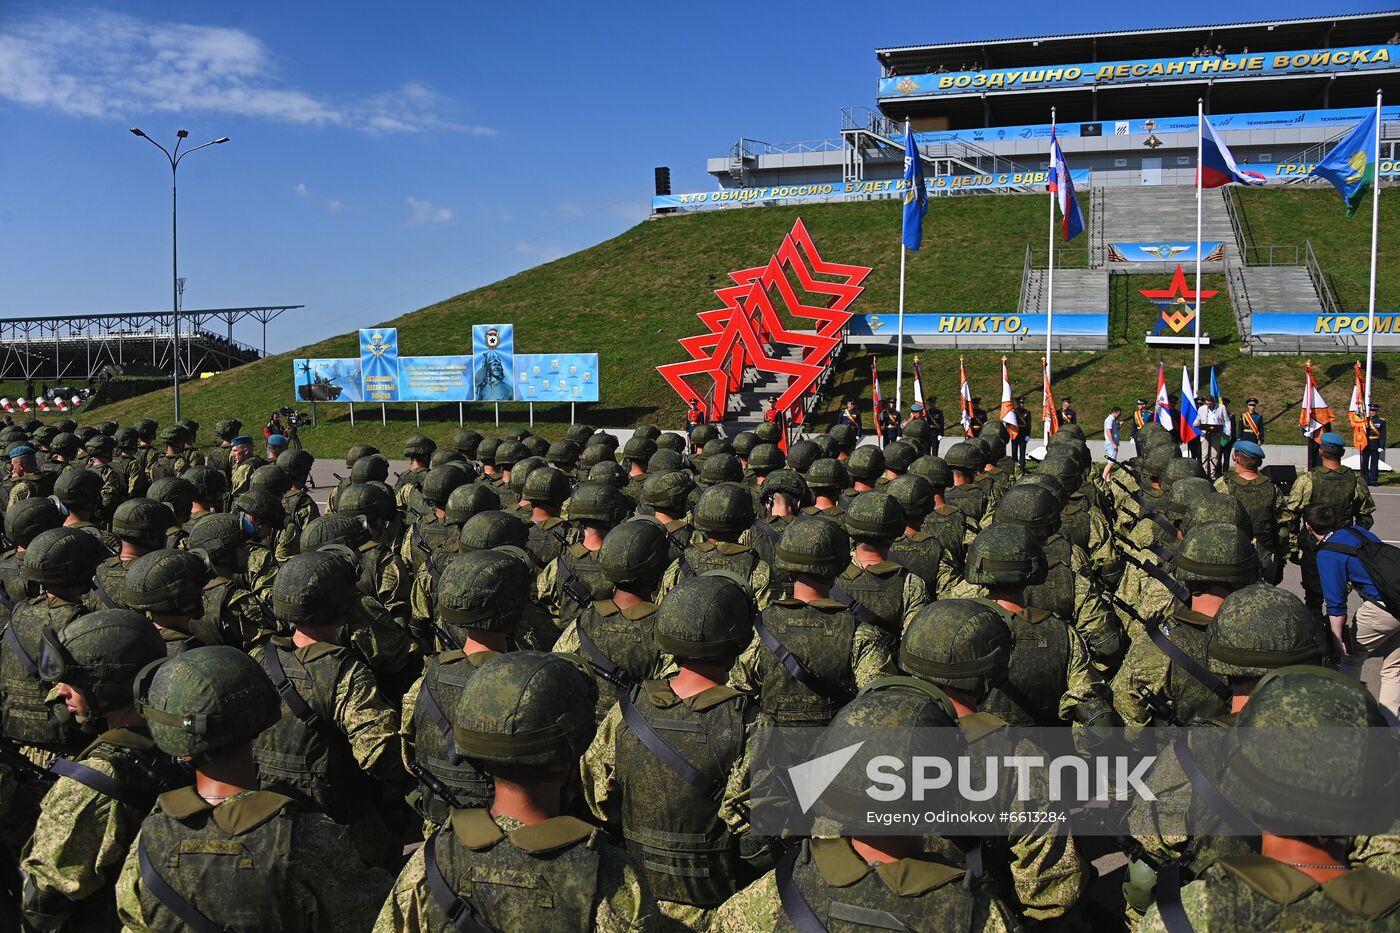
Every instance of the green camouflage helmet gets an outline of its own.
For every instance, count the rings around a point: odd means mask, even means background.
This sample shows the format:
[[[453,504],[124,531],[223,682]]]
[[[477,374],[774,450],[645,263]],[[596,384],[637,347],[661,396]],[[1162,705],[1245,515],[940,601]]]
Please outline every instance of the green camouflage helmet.
[[[577,465],[581,451],[580,446],[572,440],[564,439],[551,444],[545,456],[545,460],[552,465],[572,469]]]
[[[154,743],[167,754],[178,757],[194,756],[196,760],[220,749],[251,741],[281,719],[281,703],[277,690],[259,663],[238,648],[226,646],[195,647],[171,658],[148,665],[137,676],[134,689],[138,713],[148,722]]]
[[[846,462],[846,470],[852,481],[860,481],[873,486],[886,470],[884,454],[879,447],[874,445],[863,445],[858,447],[851,453]]]
[[[191,419],[181,419],[178,423],[186,432],[192,444],[197,436],[200,426],[198,421]]]
[[[1037,475],[1047,475],[1055,478],[1068,493],[1076,491],[1082,483],[1083,470],[1078,462],[1068,453],[1060,454],[1061,450],[1068,452],[1069,448],[1063,446],[1048,453],[1037,471]]]
[[[648,438],[634,435],[622,449],[622,455],[624,462],[629,462],[645,467],[646,463],[656,451],[656,444]]]
[[[525,548],[529,530],[520,519],[503,511],[487,510],[475,514],[464,522],[459,533],[459,546],[462,553],[506,546]]]
[[[31,436],[35,443],[44,448],[48,448],[51,442],[60,432],[56,427],[49,425],[43,425],[33,431]]]
[[[761,443],[755,433],[751,431],[743,431],[735,435],[731,442],[719,437],[707,442],[702,452],[708,456],[715,452],[721,452],[732,453],[746,460],[752,450]],[[727,449],[712,451],[708,449],[709,445],[717,442],[726,445]]]
[[[1006,490],[994,509],[994,517],[997,522],[1011,523],[1032,530],[1042,541],[1058,529],[1060,522],[1060,501],[1049,489],[1036,485],[1017,483]]]
[[[637,426],[634,430],[634,437],[640,437],[654,442],[662,433],[659,427],[654,424],[644,424]]]
[[[520,426],[508,429],[505,433],[505,440],[522,442],[533,434],[527,427]]]
[[[727,440],[723,438],[716,438],[709,441],[703,446],[699,455],[702,460],[722,454],[732,455],[737,458],[741,456],[738,450]],[[748,446],[747,450],[751,452],[756,443]],[[742,456],[748,456],[746,451]]]
[[[721,453],[706,457],[701,467],[698,479],[699,485],[708,487],[722,483],[738,483],[743,481],[743,469],[738,457],[733,454]]]
[[[1038,486],[1051,492],[1062,507],[1068,500],[1068,495],[1063,484],[1059,479],[1047,472],[1038,471],[1032,474],[1027,475],[1018,480],[1018,484],[1022,484]]]
[[[173,513],[165,504],[150,498],[133,498],[120,503],[114,510],[110,530],[119,538],[142,547],[158,548],[164,545],[166,531],[176,522]]]
[[[1049,567],[1042,545],[1031,529],[1008,522],[995,522],[979,532],[967,548],[964,577],[968,583],[979,586],[1033,586],[1044,582]]]
[[[104,479],[98,474],[86,469],[69,469],[60,475],[54,485],[54,497],[70,510],[79,510],[90,511],[100,505]]]
[[[130,450],[136,448],[139,437],[134,428],[126,427],[124,428],[119,428],[113,437],[117,449],[122,450]]]
[[[846,530],[835,522],[815,516],[799,517],[785,528],[775,549],[775,569],[786,573],[806,575],[826,583],[833,581],[850,564],[851,546]]]
[[[525,564],[508,553],[485,549],[459,554],[449,561],[440,578],[434,610],[437,618],[455,638],[465,642],[469,629],[506,633],[514,631],[526,606],[529,577]]]
[[[747,467],[752,474],[761,475],[782,468],[785,464],[785,456],[779,447],[772,443],[760,443],[751,450],[747,460]]]
[[[381,453],[376,446],[362,443],[357,443],[348,448],[345,455],[345,464],[348,469],[353,469],[354,465],[362,458],[368,456]]]
[[[74,433],[62,432],[55,436],[49,444],[50,450],[55,454],[71,459],[76,455],[81,443],[80,439]]]
[[[454,464],[471,471],[464,456],[454,449],[448,448],[440,448],[432,454],[429,463],[430,470],[450,464]]]
[[[452,447],[464,456],[470,459],[474,459],[479,445],[483,438],[482,434],[470,428],[462,427],[455,431],[452,442]]]
[[[285,522],[286,516],[280,497],[265,489],[252,489],[237,498],[234,503],[235,509],[260,520],[276,528],[281,528]]]
[[[200,619],[203,614],[202,590],[209,579],[209,569],[200,557],[190,552],[172,549],[159,549],[151,552],[133,561],[124,580],[123,599],[131,608],[157,615],[177,615]]]
[[[839,424],[832,427],[827,433],[838,446],[838,451],[850,453],[854,448],[858,440],[854,426],[847,424]]]
[[[283,470],[294,484],[303,484],[309,475],[315,461],[314,456],[308,451],[304,449],[287,449],[277,456],[277,466]]]
[[[1082,472],[1089,470],[1093,463],[1093,456],[1085,443],[1073,440],[1047,446],[1046,459],[1058,461],[1067,460],[1076,466]],[[1062,466],[1056,469],[1064,469]]]
[[[922,477],[927,480],[935,492],[941,492],[952,485],[952,470],[943,458],[935,456],[922,456],[911,465],[908,472]]]
[[[998,434],[984,434],[975,439],[974,443],[982,450],[985,462],[989,464],[996,464],[1006,456],[1007,444]],[[1001,423],[988,421],[988,425]]]
[[[236,418],[227,418],[219,420],[216,424],[215,429],[216,436],[221,440],[230,441],[241,433],[243,425],[242,421]],[[347,466],[351,465],[347,462]]]
[[[499,438],[489,436],[482,439],[478,444],[476,457],[478,461],[485,465],[495,465],[495,456],[502,442]]]
[[[1321,664],[1325,653],[1320,628],[1302,601],[1292,593],[1265,583],[1257,583],[1238,589],[1225,598],[1209,626],[1206,644],[1207,663],[1211,672],[1224,678],[1258,678],[1279,667],[1303,664]]]
[[[335,514],[354,516],[363,516],[370,519],[387,522],[394,517],[396,506],[393,496],[386,487],[378,483],[368,482],[354,482],[342,490],[336,501]]]
[[[338,624],[343,621],[343,611],[357,596],[356,568],[341,554],[327,550],[295,555],[280,565],[273,582],[271,603],[274,616],[278,621],[298,625]]]
[[[941,687],[965,691],[980,699],[1005,677],[1015,639],[996,606],[986,600],[952,599],[934,601],[920,610],[904,632],[899,649],[899,668],[907,673]]]
[[[605,483],[589,481],[578,485],[568,502],[568,513],[571,520],[588,524],[601,525],[609,528],[621,522],[631,511],[631,504],[616,486]]]
[[[757,437],[760,443],[765,443],[778,444],[782,438],[782,429],[776,422],[762,422],[753,429],[753,434]]]
[[[1074,439],[1082,442],[1086,440],[1086,436],[1082,426],[1075,423],[1064,423],[1058,429],[1057,434],[1063,434],[1066,439]]]
[[[522,440],[521,442],[532,456],[542,459],[546,457],[550,447],[550,443],[546,438],[533,435]]]
[[[466,523],[471,517],[482,512],[500,510],[501,502],[498,494],[493,490],[478,484],[471,484],[456,488],[448,498],[444,513],[444,519],[447,523],[460,526]],[[393,499],[389,499],[392,510]]]
[[[116,421],[108,420],[97,423],[99,432],[110,437],[113,436],[120,426]]]
[[[978,439],[985,438],[999,440],[1003,447],[1010,441],[1010,433],[1008,425],[998,418],[992,418],[984,422],[977,434]]]
[[[626,521],[609,531],[597,555],[597,563],[605,579],[629,592],[645,593],[655,589],[668,565],[669,557],[666,532],[659,522],[651,519]]]
[[[63,518],[54,502],[48,498],[33,497],[21,500],[9,508],[4,515],[4,528],[6,537],[16,546],[27,548],[36,536],[44,531],[60,527],[63,523]]]
[[[681,659],[732,662],[749,644],[753,637],[754,605],[744,588],[720,573],[681,579],[665,596],[657,613],[653,636],[658,649]]]
[[[1394,818],[1396,806],[1394,741],[1377,741],[1388,732],[1382,711],[1363,683],[1344,674],[1321,667],[1297,666],[1281,668],[1262,678],[1230,730],[1223,754],[1229,755],[1219,789],[1264,831],[1289,835],[1338,836],[1338,825],[1375,821],[1384,826]]]
[[[655,439],[658,451],[667,450],[674,451],[678,453],[685,454],[688,449],[687,439],[681,434],[674,432],[665,432]]]
[[[367,523],[357,516],[353,516],[342,513],[332,513],[315,518],[303,528],[299,543],[301,553],[311,553],[326,545],[337,544],[356,550],[370,539]]]
[[[1190,478],[1206,479],[1206,475],[1201,462],[1192,457],[1188,458],[1179,457],[1168,461],[1160,473],[1160,483],[1168,489],[1179,480]]]
[[[490,765],[573,770],[596,732],[594,713],[597,695],[595,680],[580,660],[567,655],[530,651],[512,651],[489,658],[468,682],[453,713],[453,735],[458,752],[469,761],[490,771]]]
[[[844,464],[835,458],[823,457],[814,462],[806,472],[805,479],[810,489],[815,493],[834,493],[849,487],[850,479]]]
[[[643,506],[663,512],[673,517],[679,517],[688,510],[689,497],[696,487],[693,479],[688,473],[681,471],[671,471],[663,473],[654,473],[648,476],[642,487],[641,497]]]
[[[594,433],[594,427],[583,423],[576,423],[571,425],[565,432],[565,436],[582,447],[586,446]]]
[[[421,485],[421,493],[426,503],[435,508],[442,508],[453,491],[459,487],[470,482],[471,478],[461,470],[451,466],[439,466],[430,470]]]
[[[48,684],[65,683],[79,692],[88,703],[90,716],[99,716],[129,706],[133,699],[133,681],[142,668],[166,656],[165,645],[157,630],[144,616],[128,610],[104,609],[74,619],[60,630],[44,629],[37,664],[40,678]]]
[[[549,466],[542,466],[530,471],[522,489],[522,498],[527,501],[534,507],[545,507],[560,508],[569,497],[572,491],[569,481],[561,471]]]
[[[225,513],[218,513],[210,515],[196,523],[191,529],[187,544],[189,549],[202,551],[208,555],[213,564],[230,564],[236,550],[246,542],[247,537],[237,516]]]
[[[903,534],[906,523],[904,510],[898,501],[883,491],[866,491],[855,496],[848,505],[844,518],[846,528],[852,540],[858,542],[889,543]]]
[[[1166,470],[1170,463],[1181,458],[1179,447],[1173,444],[1161,444],[1150,449],[1143,458],[1142,471],[1144,475],[1149,481],[1161,483]]]
[[[180,477],[168,476],[152,482],[147,493],[148,497],[166,505],[173,514],[177,525],[189,521],[195,496],[194,486],[188,481]]]
[[[177,424],[167,427],[160,431],[159,438],[160,443],[176,450],[181,450],[187,447],[191,441],[186,429]]]
[[[914,419],[904,426],[902,433],[901,440],[915,447],[918,455],[927,453],[933,434],[933,426],[925,419]]]
[[[1179,523],[1193,504],[1205,496],[1213,494],[1211,483],[1203,477],[1187,476],[1172,483],[1167,494],[1164,509],[1168,517]],[[1193,460],[1173,461],[1173,463],[1182,462],[1197,463]]]
[[[519,440],[505,440],[497,447],[495,455],[495,465],[502,470],[511,470],[516,464],[530,456],[528,449]]]
[[[1196,526],[1186,533],[1179,546],[1173,568],[1175,578],[1184,583],[1224,583],[1242,587],[1259,581],[1259,560],[1247,527],[1212,522]]]
[[[592,467],[589,471],[587,479],[592,482],[605,484],[621,489],[628,484],[629,476],[626,469],[614,461],[605,460]]]
[[[836,459],[839,457],[840,447],[834,438],[828,434],[817,434],[810,436],[809,440],[816,445],[819,451],[819,458],[827,458]]]
[[[108,460],[112,457],[116,447],[115,441],[109,436],[99,434],[84,442],[84,448],[92,456]]]
[[[23,556],[23,573],[27,580],[41,584],[47,588],[86,586],[92,577],[97,565],[105,554],[99,540],[94,536],[78,529],[59,527],[40,532],[32,539]]]
[[[950,469],[971,473],[975,473],[981,470],[985,463],[985,457],[981,447],[968,441],[962,441],[952,445],[943,457],[944,461]]]
[[[763,484],[759,489],[761,501],[771,508],[772,497],[780,493],[790,497],[795,509],[803,508],[812,504],[813,498],[807,483],[797,471],[791,468],[784,468],[773,471],[766,476]]]
[[[1237,525],[1242,528],[1251,528],[1252,525],[1242,501],[1234,496],[1211,491],[1190,505],[1180,525],[1180,529],[1183,534],[1200,525],[1220,522]]]
[[[686,464],[683,454],[678,451],[658,448],[655,454],[650,458],[645,466],[645,471],[648,475],[684,469]]]
[[[747,489],[737,484],[725,482],[710,486],[702,492],[694,507],[692,521],[698,530],[709,535],[728,534],[738,534],[749,528],[756,520],[756,510],[753,498]]]
[[[886,469],[900,475],[905,474],[920,455],[918,448],[913,444],[900,440],[887,445],[883,453]]]
[[[404,442],[403,453],[404,457],[423,461],[429,459],[437,447],[435,441],[424,435],[412,435]]]
[[[922,476],[911,472],[894,479],[885,489],[890,498],[897,502],[904,512],[906,525],[918,527],[934,507],[934,487]]]
[[[619,439],[614,435],[605,431],[599,431],[590,439],[589,444],[602,447],[607,450],[615,454],[619,447]]]
[[[291,479],[285,471],[277,464],[266,464],[253,471],[249,484],[250,488],[266,490],[279,498],[284,497],[291,488]]]
[[[211,467],[200,465],[187,469],[181,476],[194,488],[195,500],[212,510],[217,509],[222,503],[228,489],[227,479],[223,472]]]
[[[358,484],[374,482],[385,483],[389,475],[390,465],[388,459],[381,454],[376,453],[366,455],[356,460],[352,468],[350,477],[352,482]]]
[[[820,458],[822,454],[820,447],[810,439],[803,439],[790,444],[785,459],[785,466],[804,475],[814,461]]]

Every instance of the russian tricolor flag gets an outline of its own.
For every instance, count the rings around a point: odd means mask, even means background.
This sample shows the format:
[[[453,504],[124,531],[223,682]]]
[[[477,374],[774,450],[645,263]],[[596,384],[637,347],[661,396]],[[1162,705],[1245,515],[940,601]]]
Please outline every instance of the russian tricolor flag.
[[[1209,120],[1202,115],[1200,119],[1201,145],[1201,161],[1198,177],[1199,186],[1203,188],[1215,188],[1231,184],[1262,185],[1266,183],[1265,176],[1257,172],[1240,169],[1231,153],[1216,133]]]
[[[1070,172],[1062,150],[1052,128],[1049,173],[1049,189],[1056,197],[1063,220],[1064,237],[1067,241],[1082,233],[1085,227],[1084,218],[1077,199]]]

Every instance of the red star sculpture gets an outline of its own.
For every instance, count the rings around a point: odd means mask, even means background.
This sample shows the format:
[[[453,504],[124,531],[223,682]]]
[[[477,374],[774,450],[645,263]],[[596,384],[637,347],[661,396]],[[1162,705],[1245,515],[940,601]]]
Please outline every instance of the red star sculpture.
[[[1170,287],[1166,289],[1139,289],[1141,295],[1154,301],[1161,310],[1161,320],[1171,327],[1173,333],[1178,333],[1194,319],[1195,309],[1198,304],[1197,293],[1187,287],[1183,266],[1178,263]],[[1206,300],[1216,296],[1219,291],[1202,289],[1198,300]],[[1162,325],[1159,323],[1154,333],[1160,332]]]
[[[679,340],[692,359],[656,367],[687,405],[691,400],[704,401],[704,396],[690,385],[687,376],[708,375],[714,382],[708,410],[719,421],[727,410],[728,394],[741,386],[745,367],[789,376],[788,385],[774,407],[787,412],[820,377],[852,314],[847,310],[863,290],[860,284],[872,268],[825,261],[820,255],[800,218],[767,265],[729,273],[735,284],[715,291],[723,306],[697,315],[709,332]],[[815,332],[789,330],[783,323],[777,307],[784,307],[795,317],[815,321]],[[786,272],[791,271],[804,293],[826,297],[823,304],[809,304],[800,299]],[[802,356],[797,362],[776,357],[772,352],[786,346],[802,347]],[[816,276],[840,277],[838,282]]]

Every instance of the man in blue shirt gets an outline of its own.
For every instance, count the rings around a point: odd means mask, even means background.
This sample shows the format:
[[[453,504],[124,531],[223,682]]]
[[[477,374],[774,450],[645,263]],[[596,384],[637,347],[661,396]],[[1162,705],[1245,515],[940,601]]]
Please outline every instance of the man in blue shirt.
[[[1364,541],[1379,541],[1371,531],[1356,525],[1342,526],[1337,511],[1331,504],[1317,503],[1307,507],[1303,514],[1304,525],[1319,542],[1316,559],[1328,621],[1333,635],[1341,647],[1341,671],[1360,680],[1362,664],[1370,656],[1383,656],[1379,697],[1379,704],[1394,715],[1400,715],[1400,619],[1382,604],[1380,592],[1358,557],[1331,550],[1323,546],[1329,542],[1353,548]],[[1348,595],[1353,588],[1363,600],[1348,626],[1347,621]]]

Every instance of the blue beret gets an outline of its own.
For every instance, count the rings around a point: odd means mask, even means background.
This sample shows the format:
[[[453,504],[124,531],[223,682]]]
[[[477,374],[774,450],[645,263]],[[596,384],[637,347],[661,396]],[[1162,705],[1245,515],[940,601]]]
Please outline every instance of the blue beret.
[[[925,406],[921,403],[914,403],[911,407],[910,411],[914,412],[923,411]]]
[[[11,459],[15,458],[35,454],[34,448],[26,445],[20,445],[11,449],[8,454]]]
[[[1262,460],[1265,459],[1265,453],[1262,447],[1256,443],[1249,441],[1238,441],[1232,446],[1235,452]]]
[[[285,436],[278,434],[274,434],[268,437],[267,442],[269,446],[280,447],[285,447],[290,443]]]
[[[1328,445],[1342,447],[1346,447],[1346,442],[1342,436],[1334,432],[1328,432],[1321,435],[1320,442],[1323,445]]]
[[[233,446],[247,445],[251,446],[253,442],[251,436],[245,435],[240,435],[231,439],[230,444]]]

